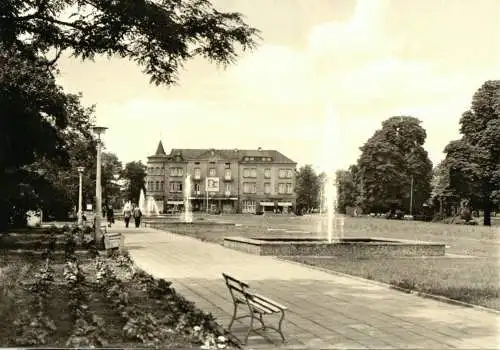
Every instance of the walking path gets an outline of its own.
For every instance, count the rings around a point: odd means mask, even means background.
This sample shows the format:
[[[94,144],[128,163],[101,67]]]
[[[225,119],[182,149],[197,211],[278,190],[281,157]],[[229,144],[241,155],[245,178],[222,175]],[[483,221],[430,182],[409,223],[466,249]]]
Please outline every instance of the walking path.
[[[232,316],[232,303],[221,274],[225,272],[248,283],[261,294],[289,307],[284,324],[284,332],[288,342],[282,346],[279,335],[271,331],[265,333],[265,338],[255,335],[249,338],[247,349],[268,349],[281,347],[291,349],[347,348],[351,349],[364,348],[404,348],[437,349],[448,348],[477,349],[498,348],[500,341],[499,334],[500,316],[480,310],[439,302],[400,292],[362,280],[331,274],[266,256],[253,255],[229,249],[216,244],[203,242],[193,238],[148,228],[125,228],[118,221],[110,232],[125,232],[125,244],[134,260],[139,267],[156,277],[172,281],[174,288],[204,311],[212,313],[226,328]],[[247,323],[239,323],[232,327],[236,336],[243,337]]]

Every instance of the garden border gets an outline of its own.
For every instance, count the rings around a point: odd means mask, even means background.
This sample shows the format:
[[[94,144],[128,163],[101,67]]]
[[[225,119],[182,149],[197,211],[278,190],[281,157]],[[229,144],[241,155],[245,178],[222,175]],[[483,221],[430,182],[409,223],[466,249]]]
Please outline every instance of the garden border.
[[[307,267],[308,268],[344,277],[352,278],[359,281],[367,282],[384,287],[409,294],[415,295],[424,298],[431,299],[442,302],[446,303],[479,310],[491,313],[500,315],[500,310],[498,310],[464,302],[442,296],[421,292],[415,290],[407,289],[396,286],[386,283],[361,277],[340,272],[316,266],[302,263],[293,260],[289,260],[284,257],[275,256],[274,258],[283,261]]]

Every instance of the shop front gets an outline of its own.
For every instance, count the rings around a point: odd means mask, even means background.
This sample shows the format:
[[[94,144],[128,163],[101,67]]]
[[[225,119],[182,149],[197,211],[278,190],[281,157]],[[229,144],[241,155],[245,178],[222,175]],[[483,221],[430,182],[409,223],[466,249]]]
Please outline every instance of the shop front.
[[[182,212],[184,209],[184,204],[183,200],[167,200],[165,209],[167,214],[176,214]]]
[[[294,205],[290,202],[277,202],[277,209],[279,213],[286,214],[292,211],[292,206]]]

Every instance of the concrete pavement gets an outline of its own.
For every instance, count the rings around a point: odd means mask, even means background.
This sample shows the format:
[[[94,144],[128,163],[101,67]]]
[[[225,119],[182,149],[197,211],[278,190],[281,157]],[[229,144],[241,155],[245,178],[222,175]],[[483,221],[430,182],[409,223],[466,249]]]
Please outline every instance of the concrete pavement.
[[[380,349],[385,348],[440,349],[445,348],[478,349],[497,348],[500,344],[499,334],[500,316],[480,310],[444,303],[392,290],[386,287],[358,279],[331,274],[271,257],[253,255],[229,249],[213,243],[202,242],[193,238],[148,228],[126,228],[118,221],[110,231],[125,233],[125,244],[137,265],[154,276],[172,281],[174,288],[204,311],[212,313],[224,327],[228,325],[232,312],[232,303],[221,274],[225,272],[249,283],[253,289],[289,307],[284,324],[284,332],[289,342],[282,346],[279,335],[270,331],[263,337],[255,335],[249,338],[247,349],[284,347],[292,349],[345,348],[353,349],[374,348]],[[236,336],[243,337],[246,324],[244,321],[232,327]]]

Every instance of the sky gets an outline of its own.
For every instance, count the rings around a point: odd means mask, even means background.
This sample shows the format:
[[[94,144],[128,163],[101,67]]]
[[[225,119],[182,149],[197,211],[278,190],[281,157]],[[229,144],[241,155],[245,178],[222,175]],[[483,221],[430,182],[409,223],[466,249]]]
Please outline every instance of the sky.
[[[255,51],[241,55],[236,64],[223,69],[201,59],[189,61],[180,74],[179,84],[171,87],[150,85],[149,79],[135,63],[123,59],[99,57],[93,62],[85,62],[69,57],[61,58],[59,83],[69,92],[83,92],[83,103],[88,106],[95,104],[97,123],[109,128],[103,137],[107,151],[115,153],[123,163],[140,160],[146,162],[147,156],[152,155],[161,139],[167,153],[172,148],[276,149],[300,165],[311,164],[319,171],[343,168],[355,163],[360,154],[359,149],[380,126],[383,120],[396,115],[409,115],[419,118],[427,132],[425,147],[434,165],[444,158],[443,150],[450,140],[459,138],[459,118],[468,109],[474,92],[487,80],[500,79],[500,0],[214,0],[217,10],[243,12],[248,24],[261,30],[263,39]]]

